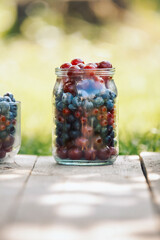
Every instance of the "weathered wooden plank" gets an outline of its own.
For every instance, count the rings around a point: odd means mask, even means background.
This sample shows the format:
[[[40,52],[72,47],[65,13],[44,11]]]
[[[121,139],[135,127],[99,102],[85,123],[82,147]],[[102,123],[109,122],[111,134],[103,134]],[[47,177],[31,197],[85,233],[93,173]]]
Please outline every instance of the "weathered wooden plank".
[[[142,152],[140,155],[145,165],[147,171],[149,182],[151,188],[152,194],[152,199],[154,204],[155,210],[157,214],[160,218],[160,153],[146,152]],[[160,225],[159,226],[160,228]]]
[[[11,220],[11,218],[14,213],[16,203],[17,199],[20,195],[20,194],[24,187],[25,183],[26,182],[37,157],[36,156],[22,155],[18,155],[14,158],[14,162],[1,163],[0,166],[0,226],[1,226]]]
[[[23,197],[20,199],[19,206],[14,223],[11,223],[4,227],[2,233],[3,240],[68,240],[104,240],[108,239],[117,240],[142,240],[146,239],[155,240],[159,239],[156,223],[147,185],[141,170],[138,156],[120,156],[113,166],[79,167],[58,165],[53,161],[52,157],[39,157],[34,169],[25,189]]]

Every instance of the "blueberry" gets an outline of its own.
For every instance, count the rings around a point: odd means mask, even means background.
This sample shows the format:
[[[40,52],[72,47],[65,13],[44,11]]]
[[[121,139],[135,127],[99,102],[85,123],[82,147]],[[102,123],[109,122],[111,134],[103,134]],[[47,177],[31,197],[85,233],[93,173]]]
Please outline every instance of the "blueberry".
[[[76,137],[80,136],[80,132],[79,131],[75,131],[73,130],[69,132],[70,137],[73,139],[78,138]]]
[[[71,104],[73,97],[73,95],[72,94],[68,92],[69,93],[63,93],[62,98],[62,102],[65,104]]]
[[[8,102],[12,102],[11,98],[7,96],[4,96],[3,99],[3,101]]]
[[[10,104],[10,111],[13,112],[17,111],[17,105],[15,104]]]
[[[3,101],[1,102],[0,103],[0,114],[6,114],[9,110],[10,106],[8,102]]]
[[[8,131],[0,131],[0,138],[4,138],[8,135],[7,132]]]
[[[97,125],[94,130],[95,130],[96,133],[100,133],[101,132],[101,128],[102,128],[100,124],[97,124]]]
[[[104,103],[104,101],[102,97],[97,97],[94,101],[94,103],[95,107],[99,107],[103,105]]]
[[[107,134],[110,134],[113,130],[113,126],[111,125],[107,125]]]
[[[109,147],[111,145],[112,139],[110,135],[109,135],[105,138],[105,142]]]
[[[63,146],[63,141],[61,137],[57,137],[56,139],[56,143],[60,146]]]
[[[85,98],[88,97],[88,93],[84,90],[78,90],[78,96],[81,97]]]
[[[7,118],[11,120],[15,118],[13,113],[11,112],[10,111],[7,117]]]
[[[56,122],[56,127],[60,130],[64,129],[63,128],[63,123],[59,122]]]
[[[106,91],[101,93],[101,97],[104,99],[109,99],[110,97],[110,92],[107,88]]]
[[[2,102],[3,101],[3,97],[0,96],[0,102]]]
[[[69,115],[67,118],[67,120],[69,123],[73,123],[75,121],[75,117],[73,115]]]
[[[105,137],[108,133],[108,129],[105,127],[104,126],[101,130],[101,134]]]
[[[92,110],[94,106],[93,107],[93,103],[87,100],[84,100],[83,105],[86,110]]]
[[[56,132],[55,130],[57,136],[59,136],[60,137],[62,133],[62,130],[58,128],[56,128]]]
[[[9,125],[6,129],[10,134],[14,134],[15,133],[15,129],[14,125],[10,124],[12,125]]]
[[[64,127],[64,131],[68,131],[71,127],[71,124],[69,123],[65,123]]]
[[[64,144],[68,139],[69,141],[69,135],[67,133],[63,133],[62,136],[62,140]]]
[[[8,92],[9,93],[4,94],[4,97],[9,97],[13,102],[14,99],[13,94]]]
[[[110,134],[110,135],[113,140],[115,135],[113,130]]]
[[[72,100],[72,104],[76,107],[80,107],[82,103],[80,98],[76,96],[76,98],[75,96]]]
[[[62,111],[65,106],[63,103],[64,102],[59,101],[61,102],[58,102],[57,106],[56,106],[59,111]]]
[[[110,111],[113,109],[114,104],[112,100],[108,100],[106,106],[107,106],[107,110]]]
[[[73,111],[77,109],[76,108],[73,104],[69,104],[68,107],[68,108]]]
[[[110,92],[110,98],[114,100],[116,98],[116,94],[114,92]]]
[[[80,130],[81,126],[80,122],[78,120],[74,122],[73,125],[73,129],[76,130]]]

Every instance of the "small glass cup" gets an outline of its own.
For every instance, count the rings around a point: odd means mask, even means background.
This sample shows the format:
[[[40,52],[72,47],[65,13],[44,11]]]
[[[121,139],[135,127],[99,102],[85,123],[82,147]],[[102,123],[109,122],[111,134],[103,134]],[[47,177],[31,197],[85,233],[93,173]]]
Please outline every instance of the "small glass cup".
[[[13,157],[19,152],[21,144],[21,102],[17,101],[15,102],[0,102],[0,163],[4,162],[5,161],[12,161]]]

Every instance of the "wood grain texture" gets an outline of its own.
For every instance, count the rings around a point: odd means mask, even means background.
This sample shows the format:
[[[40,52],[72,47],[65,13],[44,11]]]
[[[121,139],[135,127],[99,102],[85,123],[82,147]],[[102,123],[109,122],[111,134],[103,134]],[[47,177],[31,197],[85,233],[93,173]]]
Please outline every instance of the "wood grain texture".
[[[113,166],[75,166],[67,166],[57,165],[54,161],[52,157],[39,157],[28,181],[22,196],[19,201],[14,221],[6,225],[1,233],[3,240],[89,240],[104,240],[108,239],[115,240],[158,240],[159,238],[156,219],[154,213],[147,185],[141,170],[138,156],[120,156]]]
[[[0,166],[0,226],[2,226],[11,220],[15,207],[17,200],[18,197],[20,196],[26,182],[32,169],[37,157],[35,156],[18,155],[14,158],[14,162],[1,163]]]

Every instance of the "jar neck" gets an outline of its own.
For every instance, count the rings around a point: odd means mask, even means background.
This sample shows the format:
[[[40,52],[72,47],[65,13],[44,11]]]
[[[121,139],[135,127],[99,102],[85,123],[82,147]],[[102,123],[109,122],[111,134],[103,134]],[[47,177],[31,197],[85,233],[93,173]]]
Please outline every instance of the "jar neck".
[[[87,76],[91,75],[90,73],[94,74],[92,75],[101,76],[108,76],[113,77],[113,76],[115,72],[115,68],[100,68],[98,69],[80,69],[72,70],[72,71],[75,77],[76,76],[82,76],[86,75]],[[57,68],[56,67],[55,72],[58,78],[59,77],[67,77],[68,69],[65,69]]]

